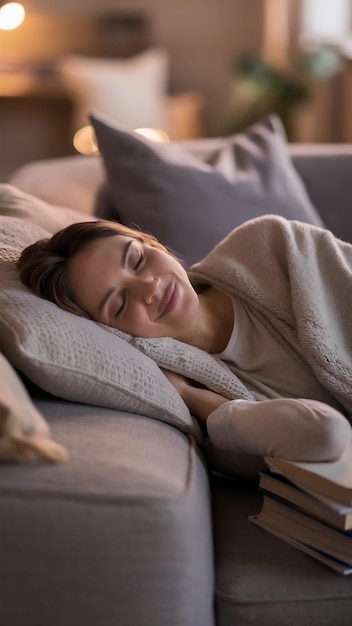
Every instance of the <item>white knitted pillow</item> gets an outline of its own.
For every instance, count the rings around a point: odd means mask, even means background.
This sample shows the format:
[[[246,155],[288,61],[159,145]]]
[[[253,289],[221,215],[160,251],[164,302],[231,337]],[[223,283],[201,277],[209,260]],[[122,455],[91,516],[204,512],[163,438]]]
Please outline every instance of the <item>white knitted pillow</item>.
[[[55,395],[69,400],[139,413],[165,421],[199,438],[200,432],[197,422],[193,419],[178,393],[162,373],[154,361],[134,347],[117,334],[113,336],[100,325],[61,310],[55,305],[37,297],[20,282],[16,264],[20,251],[35,240],[49,236],[43,229],[24,220],[0,215],[0,349],[14,366],[40,387]]]

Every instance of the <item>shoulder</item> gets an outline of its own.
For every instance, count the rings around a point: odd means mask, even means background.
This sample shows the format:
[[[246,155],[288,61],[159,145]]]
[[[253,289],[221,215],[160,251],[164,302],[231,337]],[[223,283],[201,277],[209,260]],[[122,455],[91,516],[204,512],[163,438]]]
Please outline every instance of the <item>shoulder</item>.
[[[292,227],[292,223],[280,216],[268,214],[263,216],[246,221],[229,232],[227,236],[217,243],[203,260],[216,256],[232,256],[234,250],[238,252],[249,245],[253,245],[257,241],[263,241],[274,236],[276,238],[279,231],[289,231]]]

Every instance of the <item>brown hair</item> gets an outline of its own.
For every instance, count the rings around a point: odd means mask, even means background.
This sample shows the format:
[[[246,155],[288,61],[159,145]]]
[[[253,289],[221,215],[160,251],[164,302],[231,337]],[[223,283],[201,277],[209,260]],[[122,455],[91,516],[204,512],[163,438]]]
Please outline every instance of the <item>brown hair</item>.
[[[132,237],[150,246],[169,253],[167,249],[152,236],[143,232],[132,229],[118,223],[103,221],[92,221],[73,224],[59,231],[50,238],[39,240],[23,250],[17,264],[22,282],[34,290],[36,295],[56,303],[61,308],[84,317],[89,317],[77,304],[69,290],[67,280],[67,269],[69,260],[89,243],[97,239],[120,235]]]

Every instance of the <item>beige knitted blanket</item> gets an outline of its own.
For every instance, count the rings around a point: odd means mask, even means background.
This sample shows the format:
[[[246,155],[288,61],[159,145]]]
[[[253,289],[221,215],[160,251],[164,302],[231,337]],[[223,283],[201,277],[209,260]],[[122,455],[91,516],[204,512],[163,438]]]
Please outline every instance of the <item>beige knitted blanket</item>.
[[[292,222],[276,216],[265,216],[248,222],[233,231],[202,260],[191,268],[190,276],[194,282],[210,284],[227,293],[240,297],[282,343],[286,345],[294,357],[307,367],[345,410],[347,416],[352,416],[352,245],[336,239],[329,231],[298,222]],[[230,398],[240,398],[257,400],[265,397],[259,392],[255,381],[234,368],[230,369],[218,359],[190,346],[169,338],[153,339],[130,338],[131,343],[153,358],[159,366],[181,373]]]

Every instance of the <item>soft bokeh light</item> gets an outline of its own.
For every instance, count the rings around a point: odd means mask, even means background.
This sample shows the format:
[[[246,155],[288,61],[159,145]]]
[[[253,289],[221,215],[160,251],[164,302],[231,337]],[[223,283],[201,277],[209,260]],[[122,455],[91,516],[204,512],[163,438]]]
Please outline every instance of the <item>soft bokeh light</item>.
[[[136,131],[135,132],[141,135],[150,140],[158,143],[169,142],[169,137],[167,133],[161,129],[147,128],[138,128],[134,130]]]
[[[90,124],[79,129],[75,134],[73,138],[73,145],[76,150],[81,154],[88,155],[99,154],[99,150],[97,144],[94,129]]]
[[[5,30],[12,30],[16,28],[21,25],[24,20],[25,16],[25,10],[22,4],[15,2],[7,3],[0,7],[0,29]]]
[[[73,146],[79,154],[90,155],[99,154],[99,151],[94,130],[94,129],[90,124],[81,128],[74,134],[73,141]],[[169,138],[166,132],[160,129],[146,128],[140,128],[133,131],[152,141],[160,143],[169,141]]]

